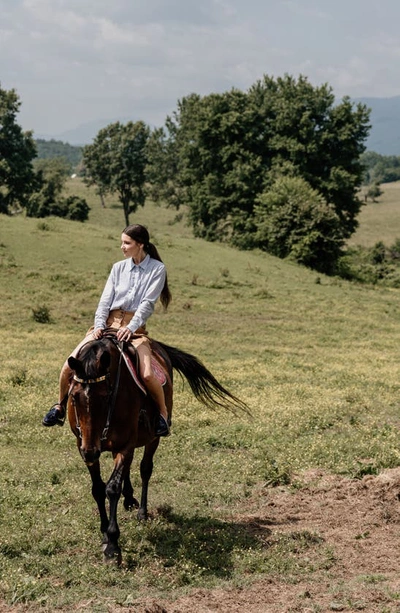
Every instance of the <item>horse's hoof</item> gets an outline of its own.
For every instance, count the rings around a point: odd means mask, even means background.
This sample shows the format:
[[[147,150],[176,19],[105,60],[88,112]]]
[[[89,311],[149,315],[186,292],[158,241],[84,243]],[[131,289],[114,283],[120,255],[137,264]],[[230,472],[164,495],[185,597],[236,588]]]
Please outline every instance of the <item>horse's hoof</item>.
[[[104,551],[103,560],[105,564],[115,564],[116,566],[120,566],[122,562],[122,556],[121,551],[116,552],[110,555],[108,554]]]
[[[144,521],[148,519],[148,514],[146,510],[142,508],[139,508],[137,515],[137,519],[140,521]]]
[[[130,511],[139,508],[139,503],[137,499],[135,498],[133,498],[129,500],[124,500],[124,506],[125,510]]]

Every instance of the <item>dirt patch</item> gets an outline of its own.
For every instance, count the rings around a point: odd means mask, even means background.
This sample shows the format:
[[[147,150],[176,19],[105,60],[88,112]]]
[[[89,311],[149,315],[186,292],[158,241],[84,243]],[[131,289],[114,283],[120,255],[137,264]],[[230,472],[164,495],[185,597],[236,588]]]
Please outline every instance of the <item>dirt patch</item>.
[[[257,582],[247,589],[211,590],[195,590],[189,595],[174,602],[142,601],[132,610],[147,613],[207,613],[217,611],[223,613],[257,613],[337,611],[400,612],[400,469],[393,469],[376,476],[366,476],[359,481],[328,475],[321,471],[311,471],[301,477],[302,488],[294,493],[287,488],[271,488],[260,490],[250,503],[249,514],[238,519],[249,522],[254,530],[264,531],[267,539],[275,533],[287,533],[307,531],[318,535],[324,540],[324,546],[332,550],[331,567],[307,575],[306,579],[291,583],[281,577],[269,578]]]
[[[315,565],[315,569],[293,580],[278,575],[266,578],[242,589],[237,588],[208,590],[197,589],[174,601],[156,600],[152,598],[138,600],[129,607],[112,610],[139,613],[259,613],[347,611],[366,611],[370,613],[400,612],[400,468],[386,471],[377,476],[366,476],[360,480],[342,478],[314,470],[300,476],[301,487],[294,491],[288,487],[260,488],[247,504],[247,513],[234,517],[267,541],[279,535],[307,532],[319,536],[324,549],[332,552],[330,564],[325,567]],[[2,607],[0,602],[0,612],[25,609]],[[312,566],[314,553],[312,549],[309,555]],[[76,609],[89,610],[85,605]]]

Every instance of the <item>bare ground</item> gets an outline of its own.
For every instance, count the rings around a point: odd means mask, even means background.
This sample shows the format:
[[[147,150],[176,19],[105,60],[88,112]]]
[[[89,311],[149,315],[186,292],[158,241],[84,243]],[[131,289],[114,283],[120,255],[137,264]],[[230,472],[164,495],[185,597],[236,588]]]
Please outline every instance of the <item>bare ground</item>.
[[[276,533],[307,532],[318,534],[323,539],[324,547],[332,550],[331,566],[308,574],[304,578],[291,583],[279,576],[259,581],[247,589],[213,590],[195,590],[189,595],[174,602],[149,601],[140,603],[131,610],[146,613],[207,613],[217,611],[224,613],[259,613],[337,611],[400,612],[400,468],[385,471],[377,476],[365,476],[361,481],[329,475],[321,471],[311,471],[300,478],[306,486],[293,493],[286,488],[270,488],[263,494],[264,502],[253,498],[253,505],[258,510],[238,519],[247,521],[256,530],[265,532],[266,541]]]
[[[223,613],[259,613],[349,611],[366,611],[372,613],[400,612],[400,468],[384,471],[379,476],[365,476],[362,480],[349,479],[327,474],[321,471],[311,471],[301,476],[302,487],[296,491],[281,487],[258,490],[248,504],[248,513],[234,519],[244,522],[268,544],[278,535],[306,533],[318,535],[320,545],[307,552],[309,571],[291,579],[278,575],[263,579],[245,588],[219,589],[211,590],[197,589],[172,602],[150,598],[138,600],[129,607],[118,611],[141,613],[208,613],[217,611]],[[331,551],[329,564],[321,564],[321,547],[324,552]],[[91,610],[91,603],[82,603],[76,610]],[[0,612],[13,610],[0,603]]]

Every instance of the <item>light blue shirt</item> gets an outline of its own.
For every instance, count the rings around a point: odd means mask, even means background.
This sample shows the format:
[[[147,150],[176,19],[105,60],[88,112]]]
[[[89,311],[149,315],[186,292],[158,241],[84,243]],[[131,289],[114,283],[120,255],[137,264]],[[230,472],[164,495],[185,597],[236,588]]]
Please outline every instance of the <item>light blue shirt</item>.
[[[163,263],[147,255],[139,265],[135,264],[132,258],[114,263],[102,294],[95,314],[94,327],[105,329],[110,310],[119,309],[127,311],[135,311],[135,315],[127,326],[132,333],[144,325],[154,310],[155,304],[163,289],[166,277],[166,270]]]

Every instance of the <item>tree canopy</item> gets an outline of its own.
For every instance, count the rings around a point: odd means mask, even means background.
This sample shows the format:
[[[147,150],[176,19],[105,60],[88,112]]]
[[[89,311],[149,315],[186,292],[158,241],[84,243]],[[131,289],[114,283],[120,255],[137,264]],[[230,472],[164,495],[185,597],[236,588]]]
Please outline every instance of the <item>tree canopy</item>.
[[[291,183],[292,189],[296,184],[304,198],[311,196],[315,204],[309,210],[324,211],[324,222],[319,225],[320,232],[329,218],[334,226],[325,251],[319,247],[319,257],[334,258],[338,252],[337,248],[332,249],[331,239],[335,238],[338,247],[355,231],[361,203],[357,194],[362,181],[364,168],[360,158],[370,126],[368,109],[362,104],[353,105],[348,97],[337,104],[331,89],[328,85],[313,87],[305,77],[293,78],[286,75],[276,79],[265,76],[245,92],[234,89],[228,92],[203,96],[192,94],[179,101],[176,110],[166,123],[163,134],[158,135],[158,153],[162,158],[162,151],[174,152],[175,160],[169,178],[169,190],[163,195],[176,205],[176,193],[180,194],[179,200],[188,203],[190,222],[196,235],[211,240],[224,239],[243,248],[259,247],[268,250],[272,246],[267,234],[258,231],[260,206],[268,192],[276,188],[277,177],[301,177],[304,183]],[[298,199],[285,204],[281,197],[281,206],[289,206],[295,216],[294,208],[308,204]],[[166,184],[165,173],[169,165],[157,163],[163,174],[159,176],[158,185]],[[157,182],[157,169],[153,169],[153,181]],[[275,215],[276,223],[281,223],[281,215]],[[296,253],[292,245],[288,252]]]
[[[146,146],[150,133],[149,127],[141,120],[135,123],[129,121],[125,126],[119,122],[111,124],[99,131],[93,143],[85,147],[83,151],[83,160],[86,171],[85,181],[90,185],[96,185],[100,195],[107,193],[116,193],[123,207],[126,225],[129,225],[129,215],[137,210],[138,206],[143,206],[145,202],[145,170],[147,162]]]
[[[35,187],[36,179],[32,163],[36,155],[36,148],[31,132],[24,132],[17,122],[16,117],[21,104],[15,89],[7,90],[0,87],[0,213],[10,214],[17,209],[25,207],[30,194]]]

